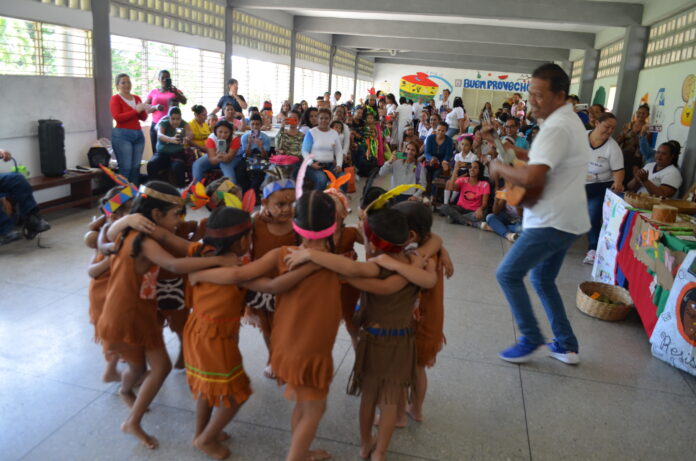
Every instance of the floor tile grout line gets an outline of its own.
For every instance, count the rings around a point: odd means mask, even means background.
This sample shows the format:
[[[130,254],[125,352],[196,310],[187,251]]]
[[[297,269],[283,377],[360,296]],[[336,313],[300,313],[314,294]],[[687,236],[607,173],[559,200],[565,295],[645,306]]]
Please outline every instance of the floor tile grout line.
[[[688,387],[690,388],[695,397],[696,397],[696,387],[691,386],[686,376],[685,377],[685,372],[681,371],[680,370],[680,374]]]
[[[518,369],[520,384],[520,388],[522,400],[524,418],[525,422],[525,428],[528,445],[529,455],[529,460],[532,461],[532,455],[531,442],[529,432],[529,426],[526,408],[526,402],[525,398],[523,380],[521,366],[518,365]]]
[[[654,392],[667,395],[682,397],[692,398],[696,399],[696,395],[692,396],[654,388],[646,388],[600,380],[584,377],[563,375],[563,374],[546,371],[525,368],[525,371],[532,373],[552,376],[583,381],[607,385],[620,387],[637,391]]]
[[[98,393],[95,397],[78,410],[63,423],[48,434],[38,442],[23,455],[20,459],[20,461],[25,459],[36,449],[71,421],[75,418],[94,402],[103,396],[107,392],[103,391]]]

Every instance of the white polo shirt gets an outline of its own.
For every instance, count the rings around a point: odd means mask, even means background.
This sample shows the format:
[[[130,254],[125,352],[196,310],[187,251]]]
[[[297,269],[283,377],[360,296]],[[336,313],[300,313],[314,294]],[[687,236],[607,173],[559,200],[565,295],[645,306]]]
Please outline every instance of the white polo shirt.
[[[682,177],[678,168],[673,165],[669,165],[661,170],[655,172],[656,163],[652,162],[645,165],[642,169],[648,171],[648,180],[659,187],[663,185],[672,186],[675,190],[675,192],[671,198],[678,198],[678,190],[682,182]],[[648,192],[645,186],[641,186],[637,192],[640,193],[648,193]]]
[[[586,184],[609,182],[613,180],[613,172],[624,169],[624,161],[622,152],[620,147],[614,139],[610,137],[603,144],[596,148],[590,145],[592,154],[588,166],[588,170],[586,180]]]
[[[540,198],[533,206],[526,208],[523,217],[523,229],[549,227],[577,235],[587,232],[590,228],[585,187],[588,163],[591,157],[591,150],[587,138],[587,133],[584,126],[570,104],[566,104],[552,113],[540,126],[540,130],[529,151],[529,165],[545,165],[550,168],[547,173],[545,186]]]

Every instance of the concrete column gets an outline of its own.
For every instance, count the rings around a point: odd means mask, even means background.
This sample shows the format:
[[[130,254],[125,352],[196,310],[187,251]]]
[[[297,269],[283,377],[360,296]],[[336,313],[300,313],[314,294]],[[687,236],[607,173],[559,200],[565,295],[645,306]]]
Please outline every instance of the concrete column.
[[[329,72],[328,92],[331,93],[332,91],[332,81],[334,62],[336,51],[336,46],[332,45],[330,51]]]
[[[358,69],[359,55],[356,53],[354,68],[354,72],[353,77],[354,81],[353,92],[353,105],[354,107],[358,105],[357,91]]]
[[[591,104],[592,100],[594,83],[596,79],[600,52],[595,49],[587,49],[585,52],[580,85],[578,95],[581,103]]]
[[[621,126],[629,122],[633,113],[639,74],[643,66],[648,39],[649,31],[649,27],[639,26],[630,26],[626,28],[621,65],[618,77],[614,107],[608,109],[613,111],[617,118],[617,126]]]
[[[683,179],[680,191],[680,196],[684,194],[696,181],[696,123],[692,123],[690,127],[688,136],[685,144],[682,149],[682,153],[683,157],[682,162],[681,171]]]
[[[290,61],[290,67],[289,90],[289,100],[291,104],[294,104],[294,99],[295,95],[294,93],[295,79],[296,57],[297,34],[294,27],[294,25],[291,34]]]
[[[228,3],[225,8],[225,40],[224,63],[224,71],[223,94],[227,94],[228,90],[227,85],[228,80],[232,77],[232,67],[233,45],[233,39],[234,9]]]
[[[95,96],[96,126],[98,138],[111,138],[113,122],[110,111],[110,99],[115,90],[113,85],[111,63],[110,24],[110,0],[92,2],[91,8],[93,21],[92,42],[92,57],[93,75],[95,88],[94,92]]]

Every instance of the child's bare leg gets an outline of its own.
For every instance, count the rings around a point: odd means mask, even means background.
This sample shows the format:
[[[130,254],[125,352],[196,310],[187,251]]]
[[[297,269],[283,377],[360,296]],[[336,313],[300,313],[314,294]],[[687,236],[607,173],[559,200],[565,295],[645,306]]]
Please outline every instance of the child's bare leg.
[[[408,424],[406,411],[407,395],[407,391],[404,391],[404,395],[401,401],[397,404],[397,409],[396,428],[405,428]],[[379,425],[379,423],[376,424]]]
[[[119,390],[119,394],[124,403],[130,408],[132,408],[136,400],[136,396],[133,390],[140,378],[142,377],[146,370],[146,365],[128,362],[126,368],[121,375],[121,386]]]
[[[212,417],[201,433],[194,439],[194,446],[205,453],[209,456],[215,459],[226,459],[230,454],[230,450],[220,443],[219,437],[225,427],[233,418],[240,407],[231,399],[233,406],[229,408],[222,406],[215,409]]]
[[[182,332],[178,331],[175,332],[179,340],[179,353],[176,361],[174,365],[174,368],[179,369],[184,369],[185,365],[184,359],[183,344],[183,337]]]
[[[121,380],[122,376],[118,373],[117,366],[119,358],[118,354],[108,353],[105,358],[106,360],[106,365],[104,373],[102,379],[103,382],[116,382]]]
[[[361,443],[360,452],[360,458],[369,458],[372,451],[373,451],[375,444],[374,438],[372,432],[372,426],[375,418],[376,402],[375,398],[362,394],[359,413],[359,422]]]
[[[122,431],[135,435],[147,448],[153,449],[158,447],[158,443],[157,439],[149,435],[142,429],[141,424],[142,418],[148,407],[160,389],[165,379],[171,370],[171,362],[165,348],[161,348],[146,352],[146,358],[150,368],[150,372],[145,379],[141,387],[130,414],[121,426]]]
[[[203,396],[198,396],[196,403],[196,417],[194,437],[193,440],[197,439],[208,424],[212,415],[213,407],[209,406],[207,399]]]
[[[326,408],[326,399],[312,401],[298,402],[296,406],[302,406],[300,417],[296,423],[292,435],[292,440],[289,452],[287,457],[287,461],[305,461],[309,458],[313,460],[327,459],[331,456],[326,452],[318,450],[314,451],[310,451],[311,444],[314,439],[318,426]]]
[[[386,455],[392,435],[396,426],[397,406],[396,404],[380,404],[380,422],[377,434],[377,442],[373,451],[370,457],[371,461],[377,461],[386,459]]]
[[[427,376],[425,367],[418,366],[416,369],[416,377],[412,401],[408,406],[407,413],[417,422],[422,422],[423,418],[422,413],[422,409],[427,390]]]

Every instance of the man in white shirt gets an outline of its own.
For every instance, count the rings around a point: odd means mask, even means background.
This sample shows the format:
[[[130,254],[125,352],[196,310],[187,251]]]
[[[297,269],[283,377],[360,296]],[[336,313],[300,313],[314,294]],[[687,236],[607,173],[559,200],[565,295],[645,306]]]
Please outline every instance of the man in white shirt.
[[[338,105],[342,95],[340,91],[335,91],[333,95],[330,98],[330,106],[332,109],[336,107]]]
[[[414,130],[417,134],[422,111],[423,111],[424,106],[422,97],[419,97],[416,102],[412,104],[413,114],[414,126]]]
[[[521,337],[515,345],[499,353],[501,359],[515,363],[525,362],[541,352],[568,364],[578,364],[578,343],[566,314],[562,299],[555,284],[555,280],[561,268],[566,252],[578,236],[588,231],[590,227],[584,183],[591,152],[584,126],[573,110],[572,105],[566,103],[570,83],[568,75],[557,64],[545,64],[536,69],[532,76],[529,92],[529,104],[535,117],[544,120],[529,152],[528,165],[513,167],[496,161],[490,164],[491,175],[501,175],[514,185],[522,186],[527,190],[522,233],[500,263],[496,276],[514,315]],[[530,272],[530,280],[544,307],[555,338],[546,345],[533,311],[523,279]]]

